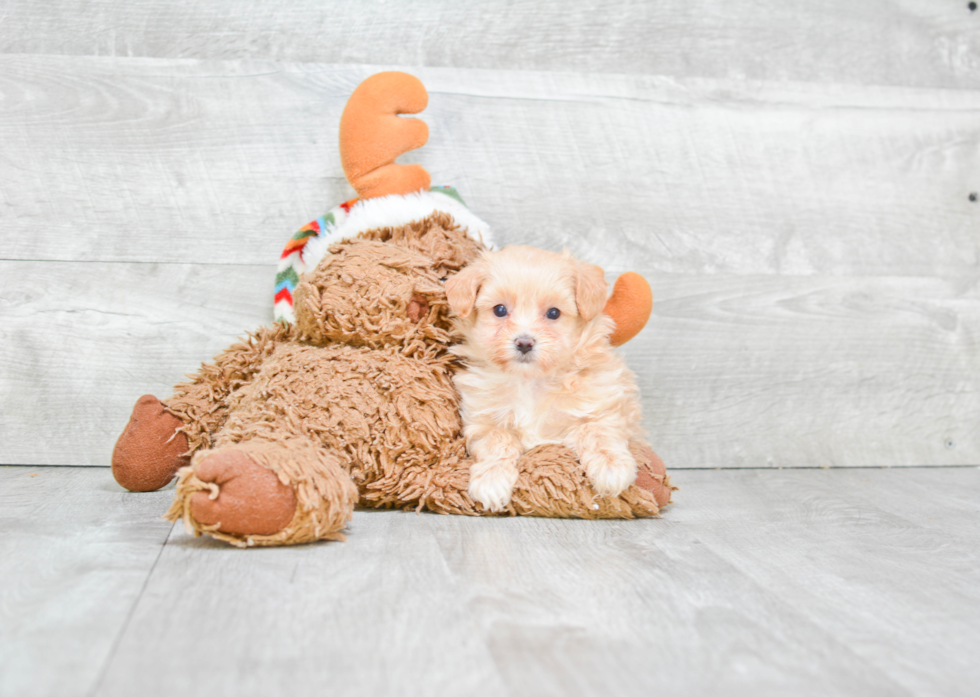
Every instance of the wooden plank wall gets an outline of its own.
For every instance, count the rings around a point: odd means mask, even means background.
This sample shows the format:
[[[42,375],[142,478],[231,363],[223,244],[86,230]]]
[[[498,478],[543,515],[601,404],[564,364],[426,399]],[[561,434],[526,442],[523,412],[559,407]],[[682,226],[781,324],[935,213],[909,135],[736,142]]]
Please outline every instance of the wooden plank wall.
[[[354,194],[343,178],[336,147],[338,117],[351,90],[370,73],[395,67],[417,74],[430,89],[429,145],[402,160],[423,163],[438,183],[453,183],[502,241],[568,249],[616,274],[634,269],[649,278],[657,300],[649,327],[624,349],[641,382],[649,436],[670,467],[783,467],[963,464],[980,462],[980,203],[970,199],[980,191],[980,15],[961,0],[726,1],[413,3],[253,2],[6,0],[0,16],[0,463],[107,465],[111,447],[139,394],[167,395],[172,384],[245,331],[270,321],[272,274],[281,244],[296,228]]]

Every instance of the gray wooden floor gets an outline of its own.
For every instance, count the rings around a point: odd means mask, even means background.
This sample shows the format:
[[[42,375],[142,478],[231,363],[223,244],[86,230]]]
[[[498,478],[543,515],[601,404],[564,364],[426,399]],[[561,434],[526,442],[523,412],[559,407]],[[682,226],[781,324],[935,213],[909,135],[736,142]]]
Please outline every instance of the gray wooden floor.
[[[173,492],[125,494],[102,468],[0,467],[0,695],[263,695],[268,694],[549,695],[620,694],[716,695],[975,695],[980,676],[979,468],[696,470],[677,472],[678,500],[660,520],[621,522],[471,518],[370,511],[356,512],[347,541],[290,548],[240,550],[189,534],[159,518]]]

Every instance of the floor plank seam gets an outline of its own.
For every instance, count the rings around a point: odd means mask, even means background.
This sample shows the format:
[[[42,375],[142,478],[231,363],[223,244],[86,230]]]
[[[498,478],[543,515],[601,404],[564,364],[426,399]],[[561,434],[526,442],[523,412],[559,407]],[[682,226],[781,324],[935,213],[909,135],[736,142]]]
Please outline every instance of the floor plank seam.
[[[89,693],[89,697],[95,697],[98,693],[113,661],[123,638],[142,599],[150,579],[154,572],[176,524],[172,523],[168,532],[148,573],[119,631],[110,648],[109,653],[92,689]]]

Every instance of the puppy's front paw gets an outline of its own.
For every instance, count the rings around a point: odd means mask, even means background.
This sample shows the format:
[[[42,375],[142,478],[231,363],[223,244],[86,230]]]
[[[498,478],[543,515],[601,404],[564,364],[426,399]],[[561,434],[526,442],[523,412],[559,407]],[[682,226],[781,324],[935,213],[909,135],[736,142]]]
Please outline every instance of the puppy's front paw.
[[[469,494],[473,500],[483,504],[484,508],[493,512],[498,512],[504,510],[510,501],[514,487],[518,478],[518,472],[515,462],[496,460],[491,461],[475,461],[470,469]]]
[[[635,481],[637,472],[637,464],[635,458],[627,451],[622,453],[595,453],[583,454],[581,459],[586,468],[586,472],[597,494],[601,496],[617,496]]]

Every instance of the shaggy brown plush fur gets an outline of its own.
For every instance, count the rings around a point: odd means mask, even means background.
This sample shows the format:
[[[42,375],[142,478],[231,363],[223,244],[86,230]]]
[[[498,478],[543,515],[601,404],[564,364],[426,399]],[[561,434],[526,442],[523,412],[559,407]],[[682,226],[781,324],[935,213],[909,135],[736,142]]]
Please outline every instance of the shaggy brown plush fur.
[[[296,326],[262,328],[247,340],[231,347],[175,389],[165,408],[181,420],[193,460],[182,470],[168,519],[181,520],[196,534],[206,533],[240,546],[287,544],[339,538],[355,504],[473,515],[485,513],[468,496],[468,465],[452,376],[455,366],[447,348],[455,341],[442,281],[472,260],[480,249],[444,212],[408,226],[369,231],[354,240],[335,245],[316,269],[305,274],[296,290]],[[666,504],[671,488],[659,460],[643,442],[633,444],[647,487],[633,486],[616,498],[596,498],[572,452],[561,446],[542,446],[525,455],[508,514],[590,518],[628,518],[658,515],[657,493]],[[231,532],[195,519],[193,497],[208,497],[210,510],[221,511],[222,490],[214,475],[203,476],[204,464],[217,453],[228,453],[222,462],[224,482],[234,477],[236,461],[269,469],[295,493],[295,513],[285,527],[269,535]],[[235,494],[238,510],[272,504],[256,494],[252,501],[247,486]]]
[[[272,327],[262,327],[244,341],[235,344],[216,356],[212,364],[203,364],[189,382],[176,384],[172,397],[165,402],[166,409],[185,424],[180,430],[186,435],[190,454],[212,446],[212,437],[224,424],[228,417],[228,399],[236,391],[250,382],[269,356],[281,342],[293,339],[294,329],[277,324]]]

